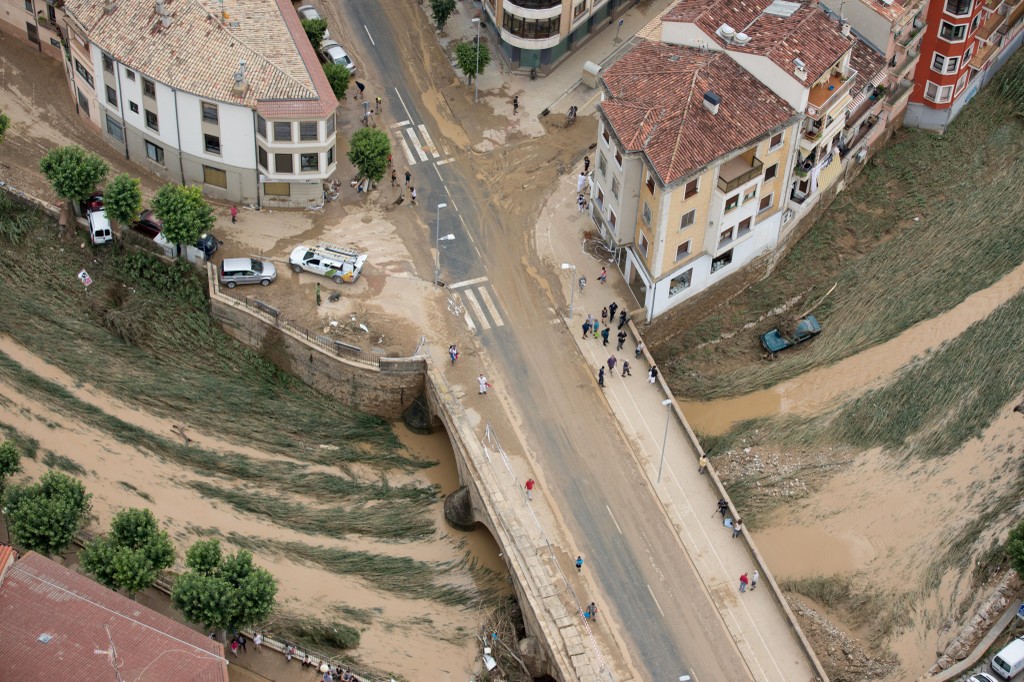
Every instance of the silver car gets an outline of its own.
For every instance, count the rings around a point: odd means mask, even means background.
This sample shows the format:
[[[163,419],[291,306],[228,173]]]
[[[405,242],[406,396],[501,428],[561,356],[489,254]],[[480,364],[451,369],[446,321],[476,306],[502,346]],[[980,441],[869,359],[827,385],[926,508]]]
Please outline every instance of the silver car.
[[[326,61],[345,66],[350,74],[354,74],[357,69],[347,53],[340,44],[333,40],[325,40],[321,43],[321,51]]]
[[[321,15],[318,12],[312,5],[305,5],[300,7],[296,10],[301,19],[309,20],[322,19]],[[324,31],[323,40],[327,40],[330,39],[329,29]]]
[[[233,288],[239,284],[254,284],[258,283],[263,286],[267,286],[276,279],[277,275],[276,267],[270,262],[247,258],[228,258],[223,260],[220,267],[219,278],[221,284],[229,288]]]

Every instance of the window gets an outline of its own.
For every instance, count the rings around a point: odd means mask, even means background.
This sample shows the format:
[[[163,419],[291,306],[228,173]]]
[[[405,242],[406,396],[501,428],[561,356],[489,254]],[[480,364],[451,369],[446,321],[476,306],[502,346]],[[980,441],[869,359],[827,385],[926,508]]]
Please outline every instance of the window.
[[[949,102],[952,96],[952,92],[953,86],[941,86],[929,81],[926,83],[925,98],[938,103],[942,103]]]
[[[963,62],[965,65],[969,63],[973,55],[974,47],[974,43],[968,47],[963,56]]]
[[[946,21],[940,21],[939,37],[948,42],[961,42],[966,39],[967,24],[953,24]]]
[[[76,71],[85,81],[90,87],[94,87],[94,81],[92,76],[81,63],[76,57],[74,61]]]
[[[267,123],[265,119],[261,116],[257,115],[257,131],[259,135],[265,139],[267,138]]]
[[[137,103],[133,102],[129,102],[129,107],[130,111],[136,114],[140,113],[139,112],[139,106]]]
[[[750,189],[743,197],[743,202],[744,204],[751,200],[756,196],[757,191],[757,187],[756,185]]]
[[[777,175],[778,168],[778,164],[774,164],[767,168],[764,175],[764,180],[768,181],[775,178]]]
[[[957,81],[954,93],[955,95],[959,95],[963,90],[966,85],[967,81],[968,74],[964,73]]]
[[[645,200],[643,205],[642,214],[643,219],[646,224],[649,225],[651,224],[652,214],[649,206]]]
[[[610,140],[610,137],[606,127],[602,127],[602,135],[603,139],[606,144],[609,144]]]
[[[121,142],[124,142],[124,130],[122,124],[109,114],[105,114],[106,124],[106,129],[108,134],[115,139]]]
[[[675,258],[675,262],[682,260],[690,255],[690,250],[691,242],[692,241],[688,240],[683,243],[677,246]]]
[[[730,227],[721,232],[719,242],[719,248],[726,245],[732,241],[734,237],[735,231],[735,227]]]
[[[622,158],[621,154],[617,149],[614,157],[617,164],[620,169],[621,169],[622,165]]]
[[[335,117],[333,115],[326,119],[326,129],[325,134],[326,138],[328,138],[335,133],[336,125],[335,121]]]
[[[216,104],[206,102],[202,102],[201,105],[202,121],[215,124],[219,123],[218,108]]]
[[[762,213],[772,208],[774,194],[769,194],[769,195],[762,197],[759,203],[758,213]]]
[[[274,122],[273,125],[275,142],[292,141],[292,127],[291,122]]]
[[[129,80],[134,81],[136,80],[136,75],[134,71],[130,70],[125,70],[126,75]]]
[[[89,101],[80,88],[76,88],[77,92],[78,100],[79,107],[84,111],[87,117],[88,117],[90,109],[89,108]]]
[[[318,138],[318,126],[317,122],[299,122],[299,137],[300,141],[316,141]]]
[[[158,118],[156,114],[146,109],[145,114],[146,126],[155,131],[159,131]]]
[[[609,211],[609,221],[610,225],[614,228],[616,226],[617,222],[617,217],[614,211]]]
[[[935,52],[931,66],[931,69],[940,73],[955,73],[958,71],[960,58],[955,56],[949,57]]]
[[[647,171],[646,187],[651,194],[653,194],[655,189],[655,183],[653,175],[650,171]]]
[[[108,103],[116,107],[117,105],[117,93],[115,89],[110,86],[105,86],[106,90],[106,98]]]
[[[970,13],[972,4],[972,0],[946,0],[944,9],[945,13],[956,16],[964,16]]]
[[[670,282],[669,295],[672,296],[678,294],[691,286],[692,276],[692,268],[687,270],[675,277]]]
[[[725,205],[725,211],[728,212],[735,209],[739,204],[739,194],[736,194],[726,200]]]
[[[581,16],[585,12],[587,3],[585,1],[576,5],[573,10],[573,18],[574,20]]]
[[[603,177],[607,175],[607,163],[605,155],[603,153],[599,153],[598,158],[598,166],[601,176]]]
[[[978,29],[980,22],[980,14],[975,16],[971,23],[970,30],[972,34]]]
[[[264,194],[268,196],[290,197],[290,183],[284,182],[268,182],[263,184]]]
[[[769,146],[769,151],[774,150],[781,146],[783,142],[784,133],[780,132],[775,135],[770,139]]]
[[[315,171],[319,170],[319,154],[315,153],[311,154],[300,154],[300,170],[304,172],[309,171]]]
[[[32,0],[24,0],[24,6],[25,10],[29,12],[33,12],[33,9]]]
[[[733,255],[733,251],[731,248],[730,250],[713,259],[711,265],[711,272],[712,274],[731,264]]]
[[[619,198],[619,192],[620,188],[619,183],[617,179],[613,177],[611,191],[614,197],[617,199]]]
[[[680,226],[680,231],[694,224],[696,211],[697,210],[693,209],[686,213],[681,217]]]
[[[327,163],[328,167],[334,164],[335,156],[335,150],[334,145],[328,149],[327,156]]]
[[[148,97],[155,98],[156,96],[156,91],[155,84],[153,81],[143,77],[143,89],[144,95]]]
[[[208,153],[220,155],[221,153],[221,145],[219,136],[204,134],[205,150]]]
[[[227,187],[227,179],[225,171],[217,168],[207,166],[203,166],[204,180],[204,184],[210,185],[226,189]]]
[[[752,218],[748,217],[743,220],[738,224],[737,228],[737,238],[742,237],[749,233],[751,228],[752,222]]]
[[[55,25],[57,21],[56,12],[54,6],[48,3],[46,6],[48,21]]]
[[[533,19],[520,17],[505,11],[502,24],[504,29],[519,37],[529,39],[540,39],[559,35],[561,19],[560,15],[549,19]]]
[[[604,204],[604,195],[603,191],[599,187],[596,200],[598,207],[603,208]]]
[[[104,70],[112,74],[114,73],[114,63],[112,57],[106,53],[102,53],[102,62]]]
[[[54,38],[50,38],[49,40],[51,45],[52,46],[59,49],[62,48],[60,41]]]
[[[161,164],[164,164],[164,152],[163,148],[148,141],[145,142],[147,158]]]
[[[293,156],[290,154],[275,154],[275,169],[276,173],[293,173]]]
[[[695,178],[686,184],[684,191],[684,199],[687,199],[697,194],[699,190],[699,178]]]
[[[258,166],[266,170],[269,170],[268,155],[267,151],[263,148],[258,146]]]
[[[638,248],[643,257],[647,257],[648,253],[649,241],[646,236],[641,232],[639,234],[637,244],[638,244]]]

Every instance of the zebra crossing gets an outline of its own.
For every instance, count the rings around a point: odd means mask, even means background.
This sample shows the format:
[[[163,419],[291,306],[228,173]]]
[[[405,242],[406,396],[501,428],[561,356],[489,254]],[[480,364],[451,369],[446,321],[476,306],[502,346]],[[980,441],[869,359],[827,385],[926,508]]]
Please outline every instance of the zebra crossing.
[[[465,305],[456,307],[462,313],[468,328],[475,333],[501,327],[505,324],[496,301],[497,295],[493,295],[487,277],[480,277],[449,285],[448,289]]]
[[[395,131],[398,144],[404,155],[408,166],[412,166],[421,163],[433,162],[437,165],[444,165],[453,161],[451,157],[441,159],[443,153],[433,141],[425,125],[421,124],[414,124],[407,119],[394,124],[390,127]]]

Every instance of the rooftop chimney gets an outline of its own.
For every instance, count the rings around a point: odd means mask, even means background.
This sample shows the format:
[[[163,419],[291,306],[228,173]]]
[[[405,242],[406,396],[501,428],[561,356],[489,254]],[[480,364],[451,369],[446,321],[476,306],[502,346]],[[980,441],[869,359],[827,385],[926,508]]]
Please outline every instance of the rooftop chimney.
[[[841,34],[845,37],[849,37],[851,32],[851,24],[844,22],[841,27]]]
[[[246,64],[245,60],[240,60],[239,65],[239,70],[233,74],[234,82],[231,93],[238,97],[244,97],[248,89],[248,85],[246,79]]]
[[[116,4],[115,0],[105,0],[103,10],[105,14],[109,14],[113,12],[116,8]]]
[[[807,78],[806,66],[803,60],[797,58],[793,60],[795,67],[794,75],[800,80],[804,82]]]
[[[720,96],[710,91],[704,93],[703,102],[704,107],[713,115],[717,114],[721,100]]]

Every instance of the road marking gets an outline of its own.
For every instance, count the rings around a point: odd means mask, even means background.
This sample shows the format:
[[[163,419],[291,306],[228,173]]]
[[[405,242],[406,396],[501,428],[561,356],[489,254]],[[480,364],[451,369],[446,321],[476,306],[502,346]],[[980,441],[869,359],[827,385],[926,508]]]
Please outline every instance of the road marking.
[[[465,320],[470,331],[474,333],[476,332],[476,327],[469,314],[467,310],[464,314]]]
[[[419,140],[415,135],[414,128],[408,127],[403,129],[403,130],[409,138],[412,147],[420,158],[420,160],[426,162],[428,158],[422,147],[423,147]]]
[[[410,166],[415,165],[416,162],[413,156],[411,151],[406,143],[404,138],[400,133],[398,137],[398,141],[403,151]]]
[[[647,584],[647,588],[654,602],[664,619],[665,615],[649,584]]]
[[[488,310],[491,314],[497,328],[498,327],[505,325],[486,288],[480,287],[478,290],[481,297]]]
[[[404,102],[404,101],[397,87],[394,88],[394,89],[401,105],[406,114],[407,118],[410,119],[412,118],[410,113]],[[408,123],[408,121],[405,122]]]
[[[372,37],[367,26],[365,25],[364,24],[364,28],[370,40],[372,45],[375,46],[375,42]]]
[[[449,158],[439,161],[435,164],[438,166],[445,165],[454,161],[454,157],[449,157]]]
[[[472,308],[480,322],[481,329],[484,330],[490,329],[490,325],[481,308],[472,289],[467,289],[464,293],[470,308]]]
[[[610,508],[607,504],[606,508],[616,527],[621,536],[622,532],[621,529]],[[559,322],[562,320],[555,320],[555,322]]]
[[[419,124],[418,128],[422,136],[426,143],[426,147],[430,149],[432,154],[435,159],[441,157],[436,148],[424,124]]]
[[[392,123],[391,128],[400,128],[404,126],[406,126],[410,124],[410,120],[405,120],[393,124]]]
[[[483,277],[479,277],[474,279],[466,280],[454,284],[450,284],[448,288],[453,290],[480,283],[485,282],[489,279],[485,276]]]

